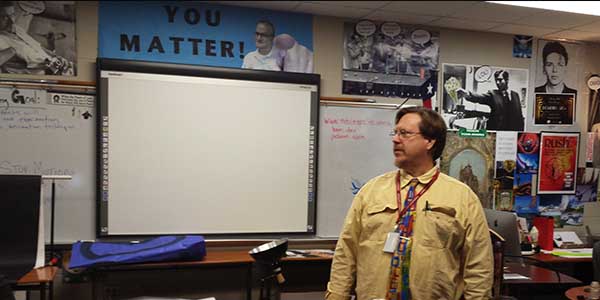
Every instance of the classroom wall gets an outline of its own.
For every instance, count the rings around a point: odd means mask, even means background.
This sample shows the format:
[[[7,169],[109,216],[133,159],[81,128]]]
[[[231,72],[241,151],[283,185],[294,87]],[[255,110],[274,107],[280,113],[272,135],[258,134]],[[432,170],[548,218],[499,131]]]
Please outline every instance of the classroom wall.
[[[535,73],[535,57],[531,59],[520,59],[512,57],[512,35],[495,33],[489,33],[450,29],[438,29],[440,33],[440,68],[442,63],[485,64],[518,68],[528,68],[530,72],[530,90],[533,90],[533,77]],[[343,24],[346,19],[330,17],[315,16],[313,25],[314,35],[314,58],[315,72],[322,75],[322,96],[341,97],[350,97],[341,93],[343,28]],[[77,77],[51,76],[45,76],[44,79],[87,81],[95,81],[95,63],[97,55],[98,2],[77,1],[77,25],[78,73]],[[580,100],[577,104],[577,122],[581,128],[585,128],[589,93],[584,79],[591,74],[600,73],[600,58],[597,54],[600,50],[600,45],[582,45],[584,58],[583,74],[577,88],[581,92]],[[90,283],[76,284],[62,284],[62,275],[59,275],[55,285],[55,299],[91,299],[91,287]],[[222,291],[212,295],[220,299],[234,299],[232,292],[223,287]],[[398,99],[374,97],[378,102],[401,103]],[[18,78],[36,79],[40,77],[19,75]],[[421,100],[412,100],[408,103],[421,104]],[[2,77],[18,77],[3,74]],[[531,108],[532,97],[528,102]],[[241,293],[239,299],[244,299]]]

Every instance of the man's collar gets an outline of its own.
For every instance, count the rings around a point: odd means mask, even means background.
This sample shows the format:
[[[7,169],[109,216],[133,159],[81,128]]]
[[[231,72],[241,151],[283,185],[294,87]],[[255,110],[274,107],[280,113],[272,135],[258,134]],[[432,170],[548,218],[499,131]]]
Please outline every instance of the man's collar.
[[[432,179],[435,174],[437,170],[437,166],[435,166],[432,168],[424,174],[415,178],[418,180],[420,184],[427,184]],[[400,169],[400,181],[402,190],[406,185],[408,185],[410,181],[410,180],[414,178],[405,171],[404,169]]]
[[[256,49],[256,53],[260,55],[260,56],[264,58],[272,56],[275,46],[276,45],[272,45],[271,49],[270,50],[267,54],[263,55],[264,54],[260,53],[259,49]]]

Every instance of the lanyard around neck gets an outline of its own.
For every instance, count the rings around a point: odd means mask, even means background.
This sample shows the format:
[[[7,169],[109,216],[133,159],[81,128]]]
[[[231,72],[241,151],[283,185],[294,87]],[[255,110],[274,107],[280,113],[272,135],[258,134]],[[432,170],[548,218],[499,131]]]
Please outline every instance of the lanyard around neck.
[[[415,205],[417,201],[431,186],[437,179],[440,172],[438,168],[434,174],[431,179],[423,188],[418,194],[414,196],[412,200],[405,206],[404,206],[402,210],[398,209],[398,217],[396,223],[397,225],[410,207]],[[396,181],[397,203],[399,209],[402,203],[401,194],[400,171],[399,170],[396,177]]]

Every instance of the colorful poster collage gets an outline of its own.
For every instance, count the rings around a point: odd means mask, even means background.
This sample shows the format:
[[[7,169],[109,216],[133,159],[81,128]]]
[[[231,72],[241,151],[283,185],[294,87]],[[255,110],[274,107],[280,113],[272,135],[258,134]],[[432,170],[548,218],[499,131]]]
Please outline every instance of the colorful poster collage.
[[[537,215],[553,217],[555,227],[562,227],[566,225],[577,226],[583,225],[583,211],[585,202],[598,201],[598,182],[600,178],[600,169],[590,167],[577,169],[579,133],[545,132],[540,133],[526,132],[514,132],[498,131],[496,135],[496,163],[494,183],[494,210],[513,211],[528,219]],[[589,154],[587,160],[591,161],[591,154]]]

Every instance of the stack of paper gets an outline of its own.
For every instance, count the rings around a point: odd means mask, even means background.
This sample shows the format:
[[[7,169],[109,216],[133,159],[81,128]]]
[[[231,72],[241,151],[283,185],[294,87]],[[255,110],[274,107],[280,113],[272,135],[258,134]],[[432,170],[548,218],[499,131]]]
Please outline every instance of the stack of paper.
[[[575,245],[580,245],[584,244],[582,242],[575,232],[571,231],[563,231],[559,232],[554,232],[554,243],[559,247],[560,247],[565,243]]]
[[[530,280],[530,278],[517,273],[504,273],[503,275],[503,279],[506,280],[520,280],[518,279],[525,280]]]
[[[587,257],[591,258],[592,256],[592,248],[582,248],[578,249],[563,249],[555,250],[551,252],[552,254],[560,257],[573,258],[580,258]]]

